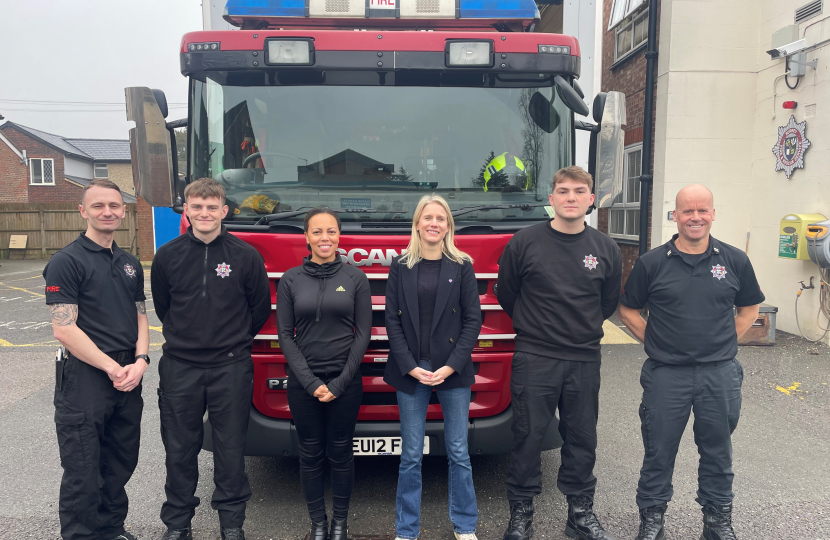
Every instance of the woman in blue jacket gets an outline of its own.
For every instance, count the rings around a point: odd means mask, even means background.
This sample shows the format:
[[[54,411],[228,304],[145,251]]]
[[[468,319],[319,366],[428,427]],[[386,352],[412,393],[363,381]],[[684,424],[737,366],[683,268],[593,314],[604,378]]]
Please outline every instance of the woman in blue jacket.
[[[445,199],[435,195],[422,197],[414,213],[411,237],[406,253],[394,260],[390,268],[387,288],[385,318],[390,347],[384,380],[396,389],[401,423],[402,450],[396,498],[396,538],[402,540],[417,540],[420,530],[420,508],[422,487],[421,470],[427,409],[433,390],[437,393],[444,419],[444,434],[449,464],[449,514],[456,540],[474,540],[478,514],[467,441],[470,398],[474,375],[471,353],[481,328],[481,311],[472,258],[455,247],[453,218]]]

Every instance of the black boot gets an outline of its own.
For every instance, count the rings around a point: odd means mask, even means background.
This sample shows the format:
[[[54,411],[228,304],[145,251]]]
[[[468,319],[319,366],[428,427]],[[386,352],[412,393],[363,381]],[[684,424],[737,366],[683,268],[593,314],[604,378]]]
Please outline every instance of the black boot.
[[[703,518],[704,525],[702,534],[699,540],[738,540],[732,527],[732,504],[724,505],[714,505],[708,504],[703,507],[704,519]]]
[[[347,519],[345,518],[341,520],[333,518],[331,523],[331,527],[329,535],[329,540],[347,540],[348,528],[347,523]]]
[[[221,540],[245,540],[244,531],[240,528],[221,528]]]
[[[511,503],[510,508],[511,515],[507,530],[504,535],[503,540],[531,540],[533,533],[533,516],[534,510],[532,501],[516,501]]]
[[[311,528],[309,536],[309,540],[328,540],[328,524],[327,519],[323,518],[325,519],[321,521],[311,521]]]
[[[567,537],[585,540],[618,540],[605,531],[596,516],[593,510],[593,498],[586,496],[568,496],[568,514],[565,532]]]
[[[664,540],[666,536],[664,528],[665,514],[668,506],[661,505],[659,506],[648,507],[640,510],[640,524],[639,533],[636,540]]]
[[[177,529],[168,529],[164,535],[161,540],[192,540],[192,532],[189,526],[187,528]]]

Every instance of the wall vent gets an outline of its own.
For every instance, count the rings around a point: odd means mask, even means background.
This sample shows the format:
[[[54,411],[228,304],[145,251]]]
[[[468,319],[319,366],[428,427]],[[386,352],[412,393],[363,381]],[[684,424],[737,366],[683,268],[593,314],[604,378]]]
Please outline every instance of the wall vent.
[[[795,24],[800,24],[800,23],[815,17],[821,14],[823,10],[823,0],[815,0],[800,7],[795,10]]]

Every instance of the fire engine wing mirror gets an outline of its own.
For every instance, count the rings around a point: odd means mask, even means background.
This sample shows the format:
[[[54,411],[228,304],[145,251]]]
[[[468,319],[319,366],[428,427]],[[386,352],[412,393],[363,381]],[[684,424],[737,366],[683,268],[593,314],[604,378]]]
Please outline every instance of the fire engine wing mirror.
[[[173,183],[175,179],[172,158],[171,136],[166,126],[164,115],[154,94],[165,95],[160,91],[142,87],[130,87],[125,89],[127,120],[135,122],[135,127],[129,130],[133,177],[136,191],[151,207],[171,207],[173,202]],[[166,108],[166,99],[163,104]]]
[[[622,126],[626,124],[626,113],[625,96],[622,92],[610,91],[612,92],[598,94],[594,101],[594,118],[600,126],[596,134],[595,155],[595,205],[599,208],[609,207],[622,190],[623,186],[624,160],[624,138],[625,134]]]
[[[531,98],[528,105],[528,113],[535,124],[540,128],[547,133],[552,133],[558,126],[560,122],[559,115],[553,107],[551,102],[540,93],[536,92]]]
[[[559,97],[567,107],[576,113],[582,116],[588,116],[590,111],[580,95],[565,79],[558,75],[554,77],[554,81]]]

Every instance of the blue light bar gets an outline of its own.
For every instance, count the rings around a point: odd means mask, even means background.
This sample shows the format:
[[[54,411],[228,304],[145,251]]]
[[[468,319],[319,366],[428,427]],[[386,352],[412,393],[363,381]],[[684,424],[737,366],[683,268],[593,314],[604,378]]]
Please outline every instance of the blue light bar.
[[[460,0],[460,18],[507,19],[538,19],[540,16],[536,4],[534,0]]]
[[[236,17],[306,17],[306,0],[228,0],[225,9],[225,16]]]

